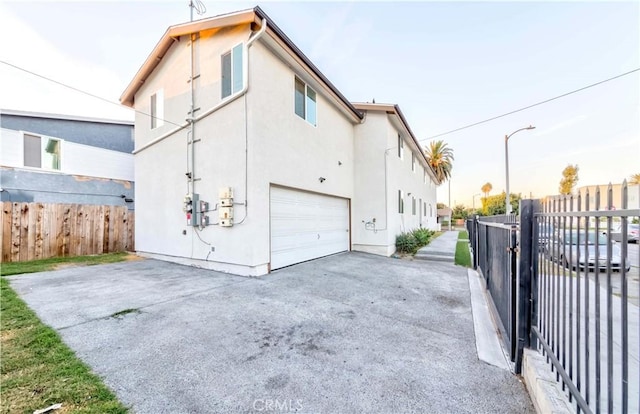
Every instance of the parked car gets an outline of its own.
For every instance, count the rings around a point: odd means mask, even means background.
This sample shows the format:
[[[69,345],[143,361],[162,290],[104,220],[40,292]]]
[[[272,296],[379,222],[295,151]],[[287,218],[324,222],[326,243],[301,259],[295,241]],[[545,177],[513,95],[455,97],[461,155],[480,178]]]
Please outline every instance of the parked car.
[[[563,232],[559,232],[555,238],[555,242],[548,246],[547,253],[552,261],[556,261],[569,268],[592,271],[596,269],[600,271],[606,271],[609,262],[613,271],[620,271],[622,266],[622,257],[620,248],[617,244],[613,243],[611,257],[608,256],[607,247],[607,240],[606,236],[602,234],[598,234],[594,231],[584,231],[566,230]],[[630,270],[630,263],[626,258],[626,271]],[[596,264],[596,245],[598,249],[598,259]]]
[[[538,224],[538,249],[543,252],[547,250],[547,246],[554,236],[555,231],[553,225],[549,223],[544,222]]]
[[[627,238],[628,242],[633,243],[638,243],[639,237],[640,228],[640,224],[629,223],[627,226]],[[613,240],[620,242],[622,241],[622,225],[620,224],[611,232],[611,236]]]

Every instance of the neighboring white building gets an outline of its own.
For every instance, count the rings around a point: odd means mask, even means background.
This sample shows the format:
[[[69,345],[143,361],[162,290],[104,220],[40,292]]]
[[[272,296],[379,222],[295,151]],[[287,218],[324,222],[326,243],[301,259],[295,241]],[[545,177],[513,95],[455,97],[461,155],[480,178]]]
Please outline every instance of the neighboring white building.
[[[259,7],[248,10],[170,27],[120,98],[123,104],[135,107],[136,248],[141,255],[233,273],[256,276],[284,266],[343,251],[357,250],[390,256],[395,250],[395,235],[420,227],[436,228],[436,179],[402,113],[396,105],[350,103]]]
[[[1,109],[0,114],[0,201],[25,202],[66,203],[112,205],[125,205],[133,209],[134,180],[133,137],[133,122],[121,121]]]
[[[574,210],[577,210],[578,206],[577,195],[580,195],[580,210],[585,211],[588,203],[589,210],[609,210],[608,193],[609,184],[602,184],[598,185],[591,185],[579,187],[575,190],[574,203],[575,203]],[[627,204],[626,209],[640,209],[640,185],[636,185],[629,184],[627,187]],[[623,209],[622,184],[619,183],[615,184],[611,184],[611,209],[616,210]],[[599,207],[596,207],[596,192],[600,190]]]

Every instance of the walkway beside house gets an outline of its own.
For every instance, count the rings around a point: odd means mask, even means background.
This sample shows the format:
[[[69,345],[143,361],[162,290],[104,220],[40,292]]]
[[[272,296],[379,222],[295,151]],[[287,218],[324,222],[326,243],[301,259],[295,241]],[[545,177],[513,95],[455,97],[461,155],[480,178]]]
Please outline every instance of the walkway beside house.
[[[415,259],[441,261],[453,263],[454,262],[456,246],[459,232],[456,229],[451,231],[447,231],[438,237],[434,239],[426,246],[418,250],[415,256]]]

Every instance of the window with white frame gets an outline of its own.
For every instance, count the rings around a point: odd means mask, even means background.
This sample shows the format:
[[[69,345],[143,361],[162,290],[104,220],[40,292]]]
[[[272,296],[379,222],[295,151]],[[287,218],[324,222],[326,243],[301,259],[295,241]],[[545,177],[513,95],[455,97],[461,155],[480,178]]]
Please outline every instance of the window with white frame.
[[[23,134],[23,163],[25,167],[40,168],[54,170],[60,170],[61,141],[57,139],[43,137],[27,134]]]
[[[429,216],[432,217],[433,217],[433,209],[431,204],[429,204],[429,212],[430,212]]]
[[[424,202],[423,209],[423,216],[426,217],[426,202]]]
[[[398,190],[398,211],[400,214],[404,213],[404,205],[403,194],[402,190]]]
[[[221,58],[222,73],[221,86],[221,98],[223,99],[242,90],[244,82],[243,81],[243,44],[238,44],[229,51],[223,54]]]
[[[415,153],[412,152],[412,172],[415,172],[416,170],[416,160]]]
[[[412,215],[416,216],[416,201],[415,197],[412,197]]]
[[[151,125],[151,129],[157,128],[163,125],[164,121],[164,101],[163,90],[161,89],[151,95],[150,100],[150,111]]]
[[[400,134],[398,132],[398,157],[401,159],[403,159],[403,154],[404,142]]]
[[[297,77],[295,77],[294,98],[294,110],[296,114],[307,121],[314,126],[317,126],[317,96],[314,90],[304,82]]]

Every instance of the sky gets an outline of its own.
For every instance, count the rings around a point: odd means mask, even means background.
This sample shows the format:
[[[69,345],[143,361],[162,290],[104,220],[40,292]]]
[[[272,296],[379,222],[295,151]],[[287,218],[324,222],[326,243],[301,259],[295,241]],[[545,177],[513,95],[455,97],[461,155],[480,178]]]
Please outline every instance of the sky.
[[[399,104],[416,136],[426,146],[434,136],[519,109],[640,68],[640,3],[635,1],[617,2],[297,2],[270,1],[258,3],[202,0],[207,9],[202,18],[259,5],[349,100]],[[479,206],[482,184],[492,183],[492,195],[505,190],[505,135],[532,124],[536,129],[519,132],[509,139],[510,192],[534,198],[557,194],[562,171],[569,163],[579,165],[579,186],[619,182],[640,171],[640,71],[521,112],[439,137],[454,150],[452,179],[438,188],[438,202]],[[25,1],[0,1],[0,59],[115,103],[168,26],[189,20],[188,0],[176,1],[31,2]],[[0,108],[132,120],[133,110],[75,92],[0,63]]]

